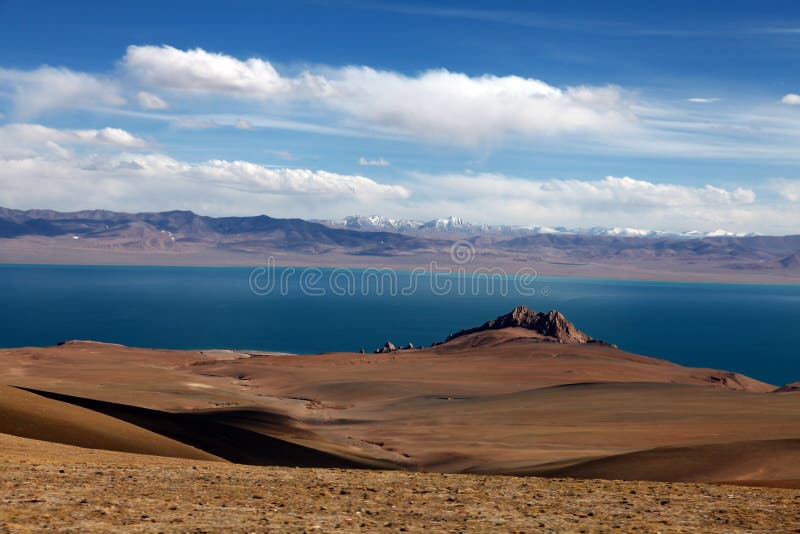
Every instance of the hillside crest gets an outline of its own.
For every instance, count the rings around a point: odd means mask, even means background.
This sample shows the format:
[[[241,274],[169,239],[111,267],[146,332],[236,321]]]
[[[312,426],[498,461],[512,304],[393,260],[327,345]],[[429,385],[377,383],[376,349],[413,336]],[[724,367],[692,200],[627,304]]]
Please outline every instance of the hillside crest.
[[[510,312],[487,322],[480,326],[459,331],[450,335],[446,338],[445,343],[452,340],[466,335],[489,330],[497,330],[507,328],[523,328],[534,331],[541,335],[551,339],[556,342],[575,344],[592,342],[593,338],[582,332],[561,313],[555,310],[544,312],[537,312],[524,305],[516,307]]]

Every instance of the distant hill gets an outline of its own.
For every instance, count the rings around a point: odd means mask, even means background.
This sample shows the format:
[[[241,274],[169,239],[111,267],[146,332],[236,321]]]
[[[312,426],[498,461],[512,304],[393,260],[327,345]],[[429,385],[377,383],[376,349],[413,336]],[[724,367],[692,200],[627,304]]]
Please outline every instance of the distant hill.
[[[208,265],[252,265],[261,261],[265,253],[291,254],[298,265],[358,266],[387,265],[408,269],[448,263],[451,245],[465,239],[474,250],[468,267],[501,267],[512,273],[522,267],[533,267],[542,275],[605,277],[760,281],[766,275],[794,282],[800,270],[800,236],[734,236],[721,233],[690,238],[641,233],[632,229],[591,229],[578,234],[562,228],[478,227],[452,216],[423,223],[377,217],[348,218],[342,225],[297,219],[282,219],[263,215],[244,217],[210,217],[187,211],[123,213],[100,209],[66,213],[50,210],[20,210],[0,208],[0,263],[132,263]]]
[[[184,211],[125,213],[97,210],[64,213],[48,210],[31,210],[25,211],[0,208],[0,238],[14,238],[28,236],[43,236],[50,237],[70,235],[78,239],[90,239],[125,240],[156,245],[185,242],[204,242],[214,246],[257,244],[268,244],[276,248],[303,251],[314,251],[327,247],[345,248],[350,250],[379,248],[385,252],[396,250],[415,250],[427,247],[428,243],[416,237],[386,232],[360,232],[355,230],[334,228],[300,219],[280,219],[263,215],[247,217],[225,217],[215,218]]]

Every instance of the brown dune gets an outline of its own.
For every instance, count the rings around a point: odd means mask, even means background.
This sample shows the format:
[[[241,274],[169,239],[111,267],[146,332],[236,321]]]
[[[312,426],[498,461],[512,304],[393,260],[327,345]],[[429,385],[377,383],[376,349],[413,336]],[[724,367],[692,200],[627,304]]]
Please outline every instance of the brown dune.
[[[774,481],[778,486],[800,488],[800,438],[779,440],[764,440],[678,447],[663,447],[590,460],[575,462],[570,465],[542,465],[520,474],[576,478],[612,478],[620,480],[645,480],[679,482],[713,481],[730,483],[744,481]]]
[[[67,403],[45,398],[16,388],[0,385],[0,433],[97,449],[203,460],[221,460],[221,458],[199,449],[121,420]]]
[[[256,431],[248,430],[248,426],[277,435],[300,433],[307,441],[320,441],[313,433],[294,428],[290,418],[261,410],[229,410],[225,409],[196,411],[191,413],[172,413],[30,389],[29,393],[104,414],[211,453],[216,457],[238,463],[262,465],[306,467],[395,467],[391,464],[383,463],[376,459],[365,459],[361,462],[347,457],[345,453],[333,454]],[[91,448],[109,449],[105,445]]]

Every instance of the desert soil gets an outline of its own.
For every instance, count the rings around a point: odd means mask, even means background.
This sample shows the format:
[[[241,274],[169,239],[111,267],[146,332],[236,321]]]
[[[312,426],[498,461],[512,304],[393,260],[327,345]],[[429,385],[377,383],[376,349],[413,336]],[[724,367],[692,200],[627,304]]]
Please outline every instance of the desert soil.
[[[800,527],[800,490],[713,485],[532,478],[357,470],[259,467],[100,451],[0,435],[0,532],[64,531],[69,532],[337,532],[476,532],[493,531],[516,532],[797,532]]]

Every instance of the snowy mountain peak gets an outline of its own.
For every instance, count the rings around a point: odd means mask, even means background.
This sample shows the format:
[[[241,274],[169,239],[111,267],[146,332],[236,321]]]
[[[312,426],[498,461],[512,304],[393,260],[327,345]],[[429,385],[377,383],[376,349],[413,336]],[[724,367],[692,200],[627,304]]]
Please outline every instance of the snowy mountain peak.
[[[473,225],[465,222],[462,218],[455,216],[451,216],[444,218],[438,218],[427,222],[420,227],[422,229],[434,229],[438,231],[447,231],[460,230],[473,227]]]
[[[366,230],[382,230],[402,232],[412,231],[418,229],[423,223],[419,221],[390,218],[376,215],[366,216],[359,216],[355,215],[346,217],[339,223],[334,223],[334,225],[355,229]]]
[[[352,215],[338,221],[322,221],[329,225],[361,230],[386,231],[404,233],[447,233],[477,235],[516,236],[550,234],[571,234],[610,237],[675,238],[735,237],[752,236],[757,234],[734,233],[721,229],[708,232],[696,231],[672,232],[626,227],[607,227],[597,226],[589,228],[573,228],[540,226],[504,225],[472,224],[457,216],[438,218],[424,222],[417,220],[393,218],[377,215],[366,216]]]

